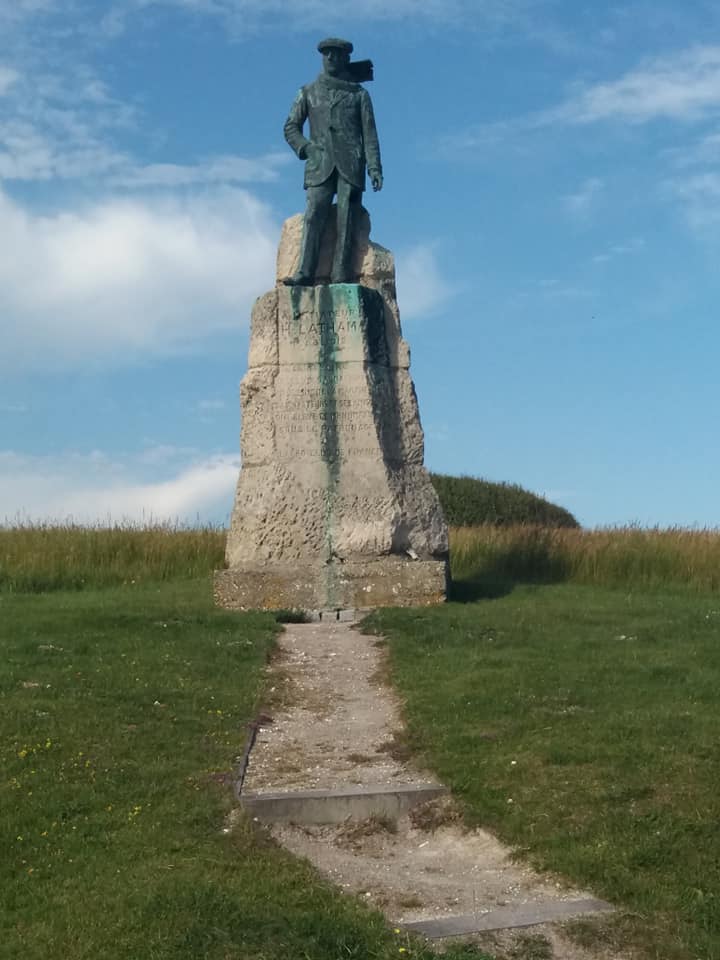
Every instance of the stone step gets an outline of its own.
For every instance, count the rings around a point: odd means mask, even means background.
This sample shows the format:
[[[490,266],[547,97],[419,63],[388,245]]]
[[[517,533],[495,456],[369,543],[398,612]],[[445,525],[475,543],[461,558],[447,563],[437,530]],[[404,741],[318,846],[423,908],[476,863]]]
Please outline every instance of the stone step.
[[[438,784],[426,783],[415,784],[373,785],[343,789],[314,790],[286,792],[257,792],[241,794],[241,804],[248,813],[261,821],[271,823],[293,823],[305,825],[326,825],[343,823],[346,819],[363,820],[376,816],[397,820],[417,805],[447,794],[447,788]]]
[[[307,621],[313,623],[343,622],[342,623],[354,622],[359,619],[367,613],[367,609],[363,610],[349,609],[328,609],[326,610],[318,610],[306,611]]]
[[[612,905],[604,901],[595,899],[551,901],[510,906],[471,915],[445,917],[434,919],[396,924],[406,930],[418,934],[428,939],[439,939],[462,936],[483,932],[529,927],[545,923],[555,923],[587,915],[614,912]]]

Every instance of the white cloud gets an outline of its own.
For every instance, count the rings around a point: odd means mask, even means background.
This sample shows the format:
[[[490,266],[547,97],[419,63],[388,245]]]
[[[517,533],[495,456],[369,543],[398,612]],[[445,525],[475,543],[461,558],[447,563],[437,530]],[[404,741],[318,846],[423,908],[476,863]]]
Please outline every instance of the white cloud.
[[[219,188],[180,198],[152,196],[143,200],[110,198],[82,209],[43,215],[29,211],[0,192],[0,335],[3,343],[0,366],[11,369],[84,366],[90,361],[120,363],[137,358],[171,353],[225,329],[245,326],[254,297],[274,284],[274,262],[278,229],[266,207],[245,190]]]
[[[19,77],[19,73],[13,68],[4,65],[0,65],[0,96],[5,96],[16,82]]]
[[[684,143],[682,147],[667,148],[663,153],[675,167],[680,169],[708,165],[715,165],[720,163],[720,131],[716,130],[704,134],[692,143]]]
[[[414,319],[429,313],[454,294],[452,290],[442,277],[433,245],[421,244],[401,253],[397,257],[397,272],[399,296],[399,303],[403,319]]]
[[[160,479],[146,479],[142,458],[134,457],[118,460],[99,452],[86,455],[72,454],[61,456],[31,456],[0,450],[0,522],[29,521],[99,523],[130,521],[140,523],[174,521],[193,523],[198,518],[203,522],[223,522],[229,514],[240,465],[238,456],[222,454],[186,463]]]
[[[157,6],[176,8],[186,13],[211,15],[225,20],[235,32],[243,33],[263,27],[282,31],[294,26],[305,29],[322,28],[329,32],[332,24],[409,21],[414,22],[438,22],[447,25],[462,23],[468,25],[499,26],[523,20],[527,11],[537,5],[538,0],[394,0],[390,3],[385,0],[130,0],[124,0],[115,7],[117,11],[123,10],[128,13],[135,9]]]
[[[579,88],[563,102],[553,107],[530,114],[492,123],[473,125],[464,130],[439,138],[439,148],[444,154],[485,149],[502,144],[506,149],[508,140],[524,138],[533,132],[546,133],[548,128],[560,125],[584,125],[605,121],[615,121],[637,125],[660,119],[685,122],[705,120],[720,114],[720,45],[693,46],[672,56],[648,60],[618,78]],[[716,143],[711,140],[706,149],[712,150]]]
[[[568,214],[576,219],[585,219],[589,216],[597,198],[601,193],[604,187],[603,181],[595,176],[584,181],[576,192],[563,197],[563,205]]]
[[[279,169],[292,161],[292,156],[288,151],[281,153],[271,153],[255,158],[249,158],[232,155],[212,157],[201,163],[184,165],[171,163],[140,165],[126,164],[127,168],[114,173],[111,179],[115,183],[132,188],[145,187],[156,187],[175,188],[181,186],[218,183],[227,184],[258,182],[269,182],[277,179]]]
[[[57,8],[58,0],[1,0],[0,5],[0,21],[7,22],[20,21],[35,15],[53,11]]]
[[[118,136],[138,127],[140,118],[135,107],[113,97],[105,84],[94,71],[78,63],[56,74],[41,70],[21,72],[7,65],[0,65],[0,181],[72,180],[86,182],[89,178],[133,189],[153,187],[171,188],[203,184],[265,182],[277,179],[279,169],[293,159],[287,150],[248,158],[232,154],[208,157],[197,163],[143,163],[114,144]]]
[[[645,238],[637,236],[623,242],[610,245],[606,250],[593,256],[591,261],[596,264],[600,264],[605,263],[616,258],[638,253],[645,248]]]
[[[702,228],[720,223],[720,172],[713,170],[670,182],[670,187],[683,204],[688,221],[692,227]]]
[[[642,123],[659,118],[682,120],[694,120],[720,111],[720,45],[692,47],[675,55],[647,61],[616,80],[598,83],[579,92],[559,107],[548,112],[545,121],[557,120],[572,123],[586,123],[616,119],[634,123]]]

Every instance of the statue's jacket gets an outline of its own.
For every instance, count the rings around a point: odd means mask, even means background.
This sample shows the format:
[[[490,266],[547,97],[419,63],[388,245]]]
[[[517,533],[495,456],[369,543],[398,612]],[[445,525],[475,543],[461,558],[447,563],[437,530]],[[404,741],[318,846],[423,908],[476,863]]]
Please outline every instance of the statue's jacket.
[[[341,80],[322,74],[317,80],[301,88],[293,104],[284,128],[285,138],[299,157],[305,161],[304,188],[321,185],[336,169],[343,178],[359,190],[365,190],[366,164],[371,176],[382,174],[379,144],[371,99],[366,90],[358,83]],[[309,140],[303,135],[305,121],[309,119]],[[310,143],[319,149],[308,152],[307,148]]]

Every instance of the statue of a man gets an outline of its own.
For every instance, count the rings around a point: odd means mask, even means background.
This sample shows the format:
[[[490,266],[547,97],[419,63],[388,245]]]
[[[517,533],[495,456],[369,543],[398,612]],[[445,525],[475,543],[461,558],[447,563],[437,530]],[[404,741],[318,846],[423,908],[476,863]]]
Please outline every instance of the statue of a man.
[[[335,193],[337,195],[337,239],[330,283],[352,282],[352,215],[359,206],[365,186],[366,165],[374,191],[382,189],[383,179],[379,145],[371,98],[365,89],[354,79],[350,55],[354,47],[346,40],[330,38],[320,42],[317,49],[323,54],[323,71],[317,80],[301,88],[294,102],[284,128],[285,138],[301,160],[305,160],[306,209],[300,260],[297,272],[283,282],[289,285],[313,285],[322,235]],[[305,137],[302,128],[308,119],[310,140]],[[369,70],[367,78],[371,78],[372,65],[365,61]]]

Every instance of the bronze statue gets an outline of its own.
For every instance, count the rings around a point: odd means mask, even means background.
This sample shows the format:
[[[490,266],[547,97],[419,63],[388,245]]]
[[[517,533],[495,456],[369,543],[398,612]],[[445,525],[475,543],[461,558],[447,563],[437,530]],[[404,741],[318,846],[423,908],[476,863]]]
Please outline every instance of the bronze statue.
[[[337,194],[337,239],[330,283],[352,282],[352,233],[353,217],[360,204],[365,185],[366,165],[374,191],[382,189],[383,181],[379,145],[371,98],[358,81],[372,79],[372,65],[370,61],[349,62],[353,46],[349,41],[329,37],[317,45],[323,56],[323,71],[317,80],[301,88],[294,102],[284,128],[285,138],[301,160],[305,161],[306,208],[300,261],[297,273],[283,281],[289,285],[313,285],[318,260],[321,238],[334,198]],[[309,140],[303,135],[305,120],[309,120]]]

